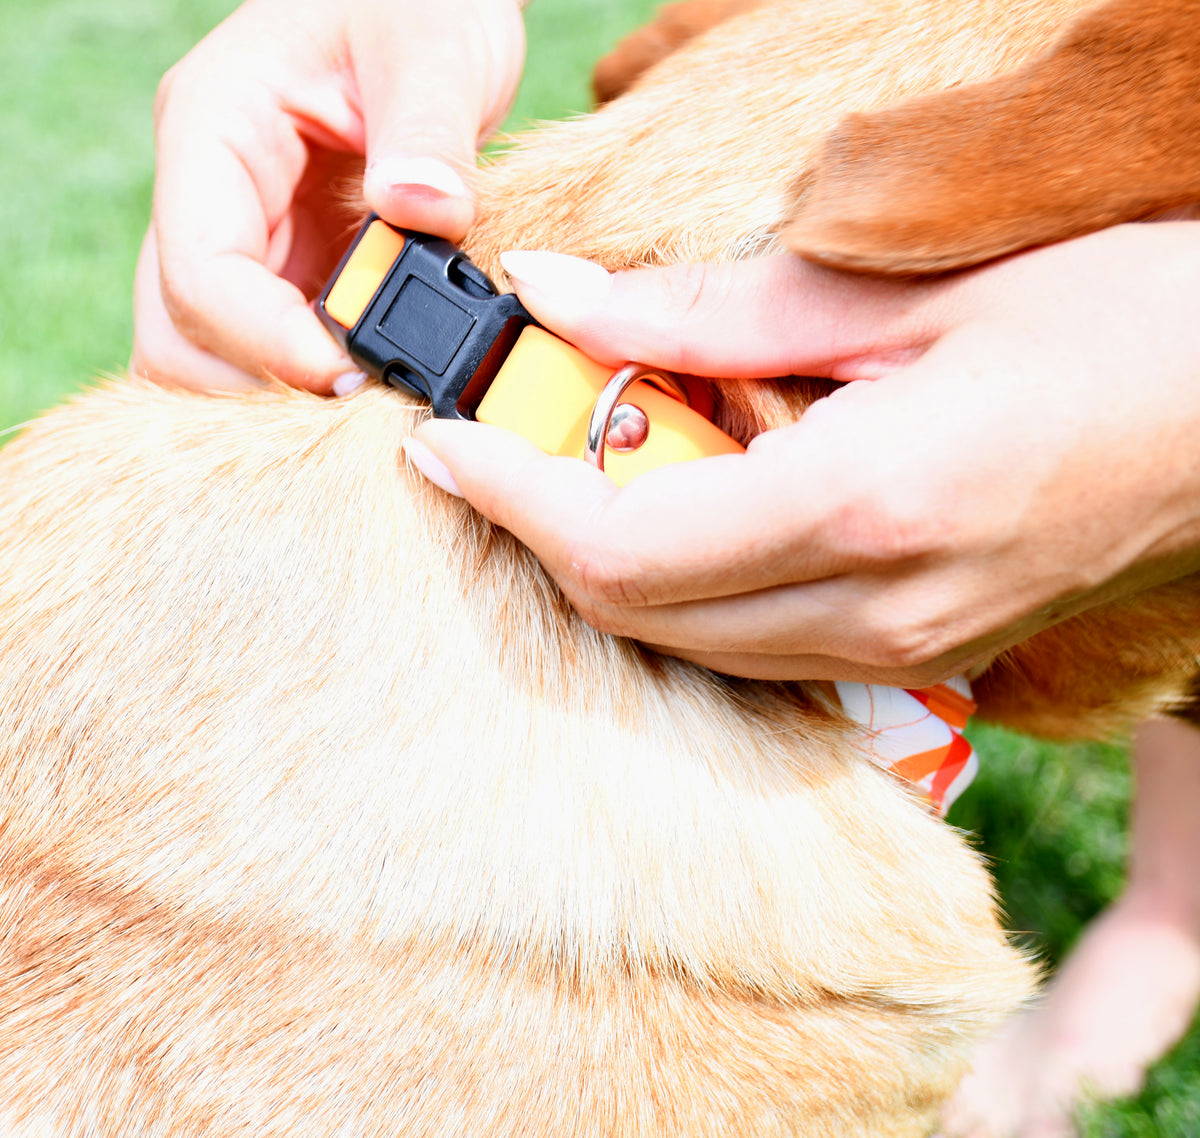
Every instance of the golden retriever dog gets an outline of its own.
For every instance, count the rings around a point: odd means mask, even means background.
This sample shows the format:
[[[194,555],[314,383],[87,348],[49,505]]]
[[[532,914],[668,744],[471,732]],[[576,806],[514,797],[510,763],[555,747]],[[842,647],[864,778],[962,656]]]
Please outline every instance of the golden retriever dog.
[[[655,655],[586,627],[525,549],[406,468],[399,444],[426,411],[406,396],[376,385],[337,401],[286,390],[210,398],[130,381],[110,383],[37,421],[0,453],[0,936],[0,1132],[15,1137],[85,1135],[754,1136],[921,1138],[963,1073],[973,1043],[1030,996],[1034,970],[1001,934],[985,869],[963,839],[865,756],[868,741],[821,685],[738,681]],[[1013,71],[1046,50],[1082,5],[1076,0],[802,0],[718,7],[661,48],[659,60],[595,115],[537,131],[479,176],[480,219],[467,248],[489,272],[505,247],[551,247],[619,266],[750,253],[786,230],[798,185],[835,186],[858,159],[832,164],[821,140],[847,115]],[[1191,579],[1065,622],[997,661],[976,685],[986,712],[1022,727],[1083,735],[1106,731],[1180,697],[1200,652],[1200,582]],[[819,384],[721,384],[719,420],[742,439],[797,416]],[[818,211],[794,238],[824,248],[833,213]],[[656,56],[609,65],[611,94]],[[831,145],[861,136],[853,118]]]

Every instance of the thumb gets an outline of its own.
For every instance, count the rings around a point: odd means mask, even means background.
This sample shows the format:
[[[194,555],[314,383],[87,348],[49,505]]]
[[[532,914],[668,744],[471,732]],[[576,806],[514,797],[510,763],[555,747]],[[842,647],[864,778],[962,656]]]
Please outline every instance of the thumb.
[[[939,335],[948,311],[941,282],[907,282],[858,277],[817,266],[787,255],[720,264],[686,264],[609,273],[593,262],[556,253],[515,251],[500,255],[519,297],[535,318],[601,362],[614,365],[630,360],[686,374],[726,378],[762,378],[789,375],[821,375],[837,379],[870,378],[910,361]]]
[[[385,29],[392,34],[380,36],[378,27],[363,33],[355,47],[355,66],[366,129],[366,165],[363,190],[368,205],[392,224],[460,241],[474,218],[474,197],[468,180],[475,167],[477,145],[495,129],[507,111],[519,81],[524,55],[524,30],[516,3],[485,3],[441,4],[425,9],[420,19]]]

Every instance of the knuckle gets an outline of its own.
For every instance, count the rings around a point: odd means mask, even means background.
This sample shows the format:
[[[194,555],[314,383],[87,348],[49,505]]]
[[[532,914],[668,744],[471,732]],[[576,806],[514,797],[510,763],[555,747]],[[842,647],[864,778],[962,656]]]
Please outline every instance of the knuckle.
[[[713,266],[702,263],[690,263],[671,267],[664,276],[663,304],[670,317],[663,327],[656,328],[655,356],[667,356],[675,369],[686,374],[704,374],[709,366],[701,337],[696,335],[696,329],[705,323],[708,314],[722,309],[728,296],[728,284]]]
[[[187,271],[173,264],[163,254],[160,258],[158,283],[163,306],[173,326],[190,339],[195,339],[204,326],[204,321],[196,283]]]
[[[624,559],[611,548],[600,544],[588,537],[573,542],[567,550],[567,567],[566,574],[583,606],[599,615],[613,606],[637,606],[645,603],[645,594],[639,583],[637,574]]]
[[[135,313],[133,341],[131,352],[130,367],[135,374],[154,379],[171,374],[176,370],[179,354],[178,335],[170,324],[155,314],[144,315]]]
[[[911,689],[929,688],[946,681],[961,673],[962,669],[939,661],[930,661],[929,663],[909,667],[898,670],[889,680],[893,685]]]
[[[190,368],[184,352],[165,335],[143,333],[135,337],[129,364],[131,374],[157,384],[166,386],[189,387],[197,385],[194,375],[194,369]]]
[[[928,639],[915,630],[907,630],[884,641],[880,646],[880,662],[889,669],[898,670],[911,679],[915,677],[922,678],[937,667],[935,662],[940,653],[940,646],[936,641]]]
[[[711,274],[708,266],[702,263],[688,263],[673,268],[666,276],[666,297],[673,311],[683,315],[693,314],[709,292]]]
[[[153,378],[169,371],[170,352],[165,351],[161,336],[143,326],[135,329],[129,365],[130,371],[135,375]]]
[[[843,550],[856,565],[879,568],[903,565],[932,557],[944,548],[952,523],[931,496],[918,489],[892,485],[889,489],[887,479],[872,479],[873,492],[855,495],[836,508],[833,522]]]
[[[866,630],[870,663],[876,666],[903,672],[906,678],[923,678],[938,673],[943,658],[954,645],[946,624],[930,613],[909,609],[899,614],[890,606],[873,612],[868,618]]]
[[[596,602],[585,595],[578,594],[571,590],[565,590],[569,602],[583,621],[588,625],[598,631],[610,635],[621,636],[630,635],[629,623],[621,619],[620,611],[608,606]]]

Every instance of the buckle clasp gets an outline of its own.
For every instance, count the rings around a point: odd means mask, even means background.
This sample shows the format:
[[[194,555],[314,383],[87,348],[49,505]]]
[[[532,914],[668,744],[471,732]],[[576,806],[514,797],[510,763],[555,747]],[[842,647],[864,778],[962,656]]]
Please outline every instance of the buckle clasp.
[[[452,243],[429,235],[393,229],[375,215],[371,215],[316,303],[317,314],[355,362],[371,374],[430,401],[436,418],[469,419],[522,330],[535,321],[513,294],[499,295],[492,281]],[[349,281],[357,274],[367,274],[369,298],[357,302],[347,311],[329,298],[344,274]],[[400,247],[389,267],[371,268],[369,248],[374,234]]]

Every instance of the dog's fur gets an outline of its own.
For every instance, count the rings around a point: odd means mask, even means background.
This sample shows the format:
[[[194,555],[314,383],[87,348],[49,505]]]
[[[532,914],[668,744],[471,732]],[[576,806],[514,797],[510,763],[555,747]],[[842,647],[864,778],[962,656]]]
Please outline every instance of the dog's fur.
[[[593,632],[570,611],[527,551],[406,470],[398,446],[423,410],[379,387],[336,402],[287,391],[211,399],[131,382],[110,385],[44,417],[0,455],[0,904],[0,1126],[6,1134],[805,1135],[913,1138],[928,1133],[975,1040],[1029,994],[1031,969],[999,932],[984,872],[964,842],[861,756],[862,737],[831,709],[822,686],[729,681]],[[739,254],[785,228],[797,169],[811,168],[822,136],[843,114],[1008,71],[1047,46],[1079,3],[812,0],[757,5],[690,37],[596,116],[542,130],[480,178],[481,218],[468,246],[489,270],[502,247],[551,247],[621,265]],[[1024,725],[1093,734],[1178,697],[1200,650],[1200,590],[1194,580],[1066,622],[995,664],[979,685],[993,709]],[[743,437],[798,415],[812,390],[800,384],[722,386],[722,421]]]
[[[942,271],[977,263],[1031,245],[1068,238],[1118,222],[1146,219],[1200,202],[1200,105],[1194,97],[1200,66],[1200,4],[1192,0],[1110,0],[1073,21],[1052,47],[1018,70],[963,91],[941,91],[902,106],[846,118],[826,142],[813,183],[796,187],[800,214],[784,235],[791,249],[836,267],[891,273]]]

